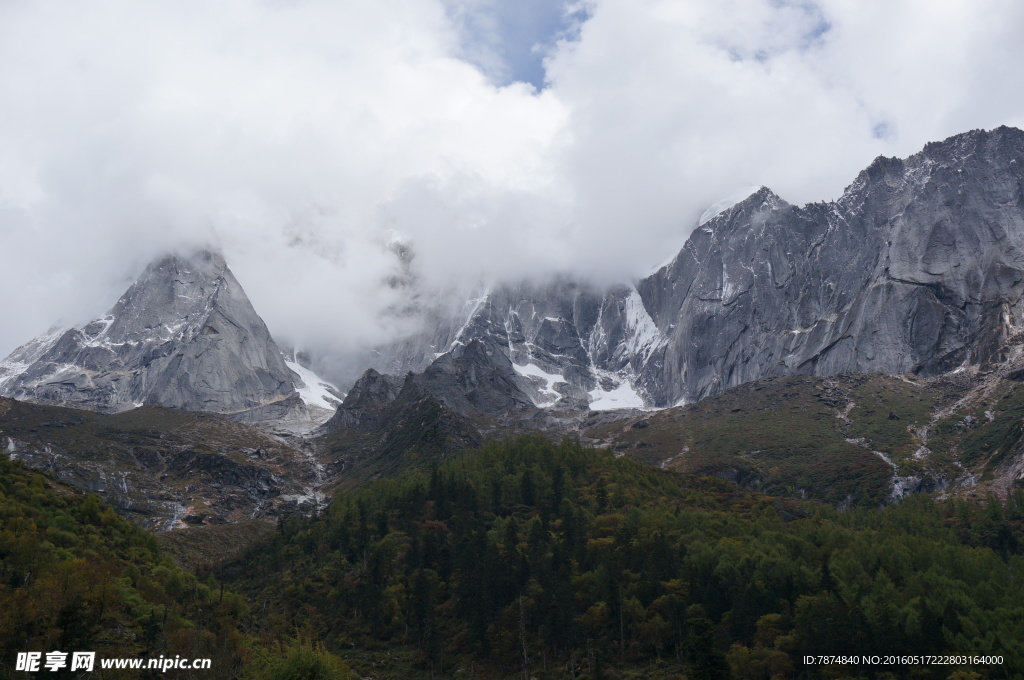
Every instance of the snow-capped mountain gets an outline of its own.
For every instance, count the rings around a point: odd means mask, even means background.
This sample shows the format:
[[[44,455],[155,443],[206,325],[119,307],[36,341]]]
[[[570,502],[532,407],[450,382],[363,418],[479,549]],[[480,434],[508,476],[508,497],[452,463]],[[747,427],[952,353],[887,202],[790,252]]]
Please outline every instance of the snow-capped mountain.
[[[241,420],[327,420],[340,400],[331,387],[293,358],[286,359],[220,254],[200,250],[188,256],[170,254],[152,263],[106,315],[79,328],[56,329],[18,348],[0,364],[0,394],[17,399],[113,412],[148,404],[226,414]]]
[[[794,207],[764,187],[750,187],[711,206],[678,254],[640,281],[600,291],[567,277],[545,285],[527,283],[490,289],[469,299],[460,313],[441,320],[422,335],[382,349],[372,366],[387,374],[422,369],[437,356],[477,339],[504,349],[518,376],[520,386],[538,406],[609,408],[624,406],[665,406],[697,400],[745,382],[787,374],[875,373],[936,375],[967,365],[1001,361],[1021,341],[1024,279],[1024,131],[1005,127],[990,131],[971,131],[931,145],[906,160],[880,157],[862,172],[837,201]]]
[[[1020,348],[1024,333],[1024,132],[1006,127],[991,131],[971,131],[931,145],[907,159],[878,158],[833,202],[794,207],[764,187],[746,188],[710,206],[679,253],[641,280],[600,289],[570,277],[502,285],[477,292],[456,312],[430,309],[425,331],[380,348],[359,365],[395,377],[422,370],[477,341],[510,362],[512,382],[535,406],[594,410],[625,407],[663,407],[693,401],[760,378],[792,374],[874,373],[936,375],[964,366],[1003,361]],[[208,252],[189,257],[169,256],[152,264],[106,316],[80,328],[51,332],[19,348],[0,365],[0,394],[15,398],[112,411],[148,403],[262,419],[328,417],[342,396],[293,359],[287,362],[221,257]],[[478,371],[477,363],[463,361],[447,372]]]

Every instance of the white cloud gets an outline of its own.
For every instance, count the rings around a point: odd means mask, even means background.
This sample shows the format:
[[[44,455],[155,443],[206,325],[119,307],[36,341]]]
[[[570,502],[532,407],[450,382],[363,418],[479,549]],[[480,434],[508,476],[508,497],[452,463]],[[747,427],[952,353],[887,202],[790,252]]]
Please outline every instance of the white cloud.
[[[548,62],[553,88],[569,112],[573,142],[565,158],[564,176],[572,182],[578,199],[575,225],[584,254],[602,271],[630,272],[650,252],[677,248],[704,207],[739,186],[765,184],[793,203],[834,198],[875,155],[910,155],[927,142],[973,128],[1022,122],[1024,99],[1015,66],[1024,56],[1024,46],[1013,37],[1013,27],[1022,25],[1024,7],[1005,2],[959,3],[763,2],[755,0],[696,2],[600,0],[578,43],[567,45]],[[584,239],[587,232],[622,235],[614,248]]]
[[[148,3],[111,0],[83,3],[43,1],[0,3],[0,287],[0,355],[62,318],[75,323],[104,311],[151,256],[170,246],[210,243],[220,246],[272,331],[289,341],[346,350],[394,333],[394,320],[380,312],[402,303],[400,293],[380,283],[397,267],[384,245],[396,233],[413,244],[421,280],[439,286],[480,276],[505,277],[562,269],[606,279],[641,274],[680,245],[706,206],[742,185],[765,184],[793,203],[834,198],[876,154],[907,155],[933,140],[972,128],[1024,123],[1024,92],[1017,72],[1024,50],[1014,31],[1024,23],[1024,6],[1012,1],[867,3],[843,0],[815,3],[772,0],[589,0],[578,40],[561,42],[546,58],[549,86],[540,92],[523,83],[495,86],[501,54],[466,54],[496,44],[493,24],[460,20],[453,7],[473,8],[483,0],[407,0],[334,3],[323,0]]]
[[[21,292],[4,303],[0,350],[6,351],[60,317],[75,323],[103,311],[151,256],[171,246],[212,243],[221,247],[272,330],[299,342],[335,338],[342,347],[379,338],[378,310],[394,303],[394,292],[378,285],[396,266],[383,247],[392,229],[427,238],[414,211],[405,225],[387,221],[389,202],[412,185],[431,187],[465,175],[484,185],[529,192],[550,179],[539,155],[560,126],[561,112],[552,96],[534,97],[524,84],[497,89],[473,66],[451,56],[458,40],[440,4],[415,0],[387,4],[311,2],[141,3],[112,0],[96,3],[13,3],[0,5],[0,149],[0,203],[4,208],[2,285]]]

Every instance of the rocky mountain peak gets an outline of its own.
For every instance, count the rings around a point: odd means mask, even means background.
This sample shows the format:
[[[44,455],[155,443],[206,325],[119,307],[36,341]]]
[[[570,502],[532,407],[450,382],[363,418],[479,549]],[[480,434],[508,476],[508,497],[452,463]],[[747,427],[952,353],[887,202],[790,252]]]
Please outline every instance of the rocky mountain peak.
[[[437,398],[456,413],[467,415],[479,412],[495,415],[528,410],[534,407],[531,399],[520,389],[512,363],[500,347],[486,340],[475,339],[464,345],[460,345],[431,363],[421,375],[410,375],[407,379]]]
[[[178,254],[168,254],[151,263],[104,317],[84,326],[82,330],[87,336],[113,343],[153,340],[190,339],[198,332],[209,334],[219,332],[214,327],[205,325],[215,311],[232,304],[234,298],[245,296],[221,255],[203,250],[186,257]]]
[[[869,372],[935,375],[966,365],[1001,360],[1004,343],[1021,323],[1021,297],[1024,287],[1024,198],[1020,163],[1024,158],[1024,132],[1003,128],[989,132],[975,130],[932,145],[906,159],[880,157],[861,173],[838,201],[795,207],[778,200],[745,212],[737,208],[721,216],[712,231],[697,229],[673,264],[640,282],[637,287],[660,330],[669,336],[662,369],[651,383],[662,390],[661,403],[698,399],[751,380],[794,373],[822,375]]]
[[[708,231],[713,230],[716,224],[721,224],[733,221],[737,215],[747,215],[774,208],[785,203],[782,199],[775,194],[770,188],[763,186],[743,188],[715,203],[706,210],[698,221],[698,227]]]
[[[202,249],[188,254],[171,253],[152,262],[106,315],[78,328],[66,329],[18,349],[0,367],[6,375],[2,394],[19,399],[113,412],[147,404],[228,414],[238,418],[259,420],[301,417],[304,406],[295,389],[296,376],[287,366],[281,352],[221,255]]]
[[[379,417],[387,406],[394,402],[401,390],[405,379],[380,373],[373,369],[368,369],[364,373],[349,390],[344,400],[335,413],[324,425],[325,431],[334,431],[342,428],[363,429],[370,429],[378,425]]]

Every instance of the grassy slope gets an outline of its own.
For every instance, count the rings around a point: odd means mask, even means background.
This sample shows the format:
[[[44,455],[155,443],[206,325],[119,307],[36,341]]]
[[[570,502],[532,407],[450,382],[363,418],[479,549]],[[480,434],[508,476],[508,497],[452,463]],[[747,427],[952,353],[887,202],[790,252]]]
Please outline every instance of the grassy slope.
[[[717,474],[767,492],[808,496],[835,504],[849,498],[858,504],[878,504],[888,496],[892,470],[874,451],[882,451],[899,464],[908,465],[919,445],[914,429],[929,423],[933,410],[949,396],[924,382],[909,382],[896,377],[865,375],[828,378],[796,376],[764,380],[737,387],[697,404],[670,409],[589,430],[584,434],[644,462],[700,474]]]
[[[1013,484],[1004,468],[1021,451],[1021,423],[1024,418],[1024,384],[998,379],[993,387],[951,409],[977,382],[975,378],[923,380],[877,375],[854,375],[829,377],[792,376],[759,381],[737,387],[699,403],[584,427],[582,437],[646,463],[695,474],[716,475],[767,493],[813,498],[834,504],[875,505],[888,501],[892,487],[893,469],[877,452],[896,463],[899,476],[919,478],[923,489],[938,489],[965,479],[968,471],[975,472],[983,484],[956,491],[983,497],[993,481],[1003,484],[995,491],[1004,498]],[[320,441],[334,459],[345,462],[339,487],[352,488],[370,479],[392,476],[443,458],[461,446],[478,446],[480,442],[468,434],[473,424],[461,422],[431,400],[407,408],[386,427],[370,433],[345,431],[328,435]],[[502,429],[491,424],[491,436]],[[951,414],[935,419],[943,409]],[[926,444],[926,455],[917,455]]]

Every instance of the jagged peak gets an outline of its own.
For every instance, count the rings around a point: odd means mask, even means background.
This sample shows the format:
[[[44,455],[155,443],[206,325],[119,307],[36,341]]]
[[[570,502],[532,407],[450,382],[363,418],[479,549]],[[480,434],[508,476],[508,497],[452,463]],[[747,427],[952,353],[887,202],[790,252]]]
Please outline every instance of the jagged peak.
[[[152,261],[103,318],[109,321],[102,333],[121,342],[140,333],[155,333],[167,338],[189,336],[198,331],[215,308],[233,305],[246,316],[256,315],[243,290],[235,279],[222,255],[214,251],[201,249],[187,253],[170,252]],[[226,297],[222,292],[226,285],[228,289]]]
[[[208,277],[217,277],[230,270],[223,255],[218,251],[206,248],[198,248],[190,251],[169,251],[155,257],[147,266],[138,279],[141,280],[152,274],[160,271],[169,270],[197,271]]]
[[[702,218],[698,225],[698,229],[710,232],[717,226],[731,221],[734,216],[742,214],[751,214],[768,210],[773,210],[781,206],[789,204],[767,187],[762,185],[757,187],[749,187],[755,190],[744,197],[720,208],[717,213],[708,218]],[[705,216],[713,207],[726,203],[730,199],[724,199],[715,204],[705,212]]]
[[[843,197],[847,197],[863,188],[869,181],[896,176],[925,176],[936,168],[960,165],[981,153],[991,153],[997,149],[1003,154],[1015,147],[1017,155],[1024,155],[1024,130],[1004,125],[990,130],[976,129],[953,135],[943,140],[926,143],[921,150],[905,158],[879,155],[864,169],[844,191]]]
[[[745,202],[767,188],[762,185],[751,185],[742,187],[732,192],[728,195],[713,203],[703,212],[698,220],[697,227],[701,226],[738,205]]]
[[[742,213],[752,213],[774,209],[789,204],[764,185],[746,187],[713,204],[704,212],[699,220],[696,228],[687,239],[683,246],[666,259],[648,271],[640,280],[648,278],[663,270],[672,267],[686,249],[694,235],[700,232],[713,233],[716,227],[727,222],[735,215]]]
[[[933,157],[941,155],[956,157],[962,157],[963,152],[973,152],[993,142],[1002,147],[1008,142],[1015,142],[1019,144],[1024,144],[1024,131],[1014,127],[1003,125],[991,130],[975,129],[953,135],[941,141],[935,141],[926,143],[921,151],[909,157],[907,161],[920,157]]]

